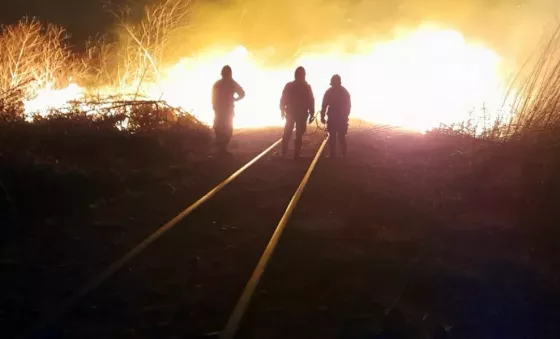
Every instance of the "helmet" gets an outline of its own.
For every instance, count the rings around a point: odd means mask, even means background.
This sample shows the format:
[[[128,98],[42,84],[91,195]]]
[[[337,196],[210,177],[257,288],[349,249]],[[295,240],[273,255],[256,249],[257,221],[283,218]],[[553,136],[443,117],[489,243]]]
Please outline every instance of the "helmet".
[[[341,79],[340,75],[336,74],[332,76],[330,84],[332,86],[341,86]]]
[[[296,69],[295,74],[295,79],[298,80],[305,80],[306,74],[305,68],[301,66],[300,66]]]
[[[230,66],[228,65],[227,65],[223,67],[221,71],[221,76],[224,78],[232,78],[232,70]]]

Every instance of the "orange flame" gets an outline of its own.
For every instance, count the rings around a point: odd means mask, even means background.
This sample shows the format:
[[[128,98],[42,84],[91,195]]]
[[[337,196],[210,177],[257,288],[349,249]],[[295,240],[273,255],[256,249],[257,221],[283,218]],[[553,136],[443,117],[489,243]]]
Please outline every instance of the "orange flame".
[[[279,99],[284,84],[292,79],[295,67],[301,65],[306,67],[309,81],[314,90],[318,111],[324,91],[328,88],[330,77],[336,73],[340,74],[353,99],[352,116],[371,122],[398,126],[408,129],[422,132],[443,123],[447,124],[464,121],[484,105],[486,118],[491,120],[500,114],[505,92],[505,80],[500,68],[501,58],[493,51],[480,45],[470,43],[457,31],[422,27],[415,31],[402,32],[398,38],[383,42],[362,42],[354,53],[339,50],[337,44],[325,44],[303,52],[299,58],[289,65],[274,67],[266,65],[259,53],[252,53],[242,46],[227,50],[205,50],[190,58],[185,58],[164,70],[159,84],[144,86],[146,94],[149,98],[166,100],[170,104],[191,112],[202,121],[211,124],[213,117],[210,98],[212,86],[222,66],[228,64],[232,66],[235,79],[246,89],[247,97],[236,105],[235,127],[256,127],[282,124],[278,107]],[[26,113],[43,112],[50,107],[57,107],[84,94],[87,91],[72,83],[68,88],[57,91],[47,88],[39,92],[36,98],[25,104]]]

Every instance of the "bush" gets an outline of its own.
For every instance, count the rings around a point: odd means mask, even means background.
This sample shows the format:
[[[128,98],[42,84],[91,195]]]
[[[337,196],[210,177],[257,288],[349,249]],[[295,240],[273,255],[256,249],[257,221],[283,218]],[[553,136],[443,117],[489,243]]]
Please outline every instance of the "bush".
[[[23,114],[22,102],[34,97],[39,89],[50,88],[59,88],[67,86],[69,79],[75,79],[81,77],[85,71],[85,66],[71,52],[66,44],[67,36],[63,28],[51,24],[43,25],[38,20],[25,18],[14,25],[2,26],[0,32],[0,89],[0,102],[1,118],[4,120]]]

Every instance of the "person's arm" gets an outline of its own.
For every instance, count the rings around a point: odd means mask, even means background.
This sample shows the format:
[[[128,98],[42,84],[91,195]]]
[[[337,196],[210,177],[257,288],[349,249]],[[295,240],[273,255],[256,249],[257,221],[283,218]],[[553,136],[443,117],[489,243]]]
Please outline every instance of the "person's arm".
[[[329,91],[327,90],[324,95],[323,98],[321,111],[320,116],[321,114],[321,122],[323,122],[324,123],[327,110],[327,109],[329,105],[329,98],[328,100],[329,95]]]
[[[312,89],[310,85],[308,85],[309,91],[309,95],[308,93],[309,98],[308,99],[309,101],[308,105],[309,114],[309,118],[308,123],[310,124],[314,121],[315,117],[315,100]]]
[[[315,112],[315,100],[311,86],[309,84],[309,115],[311,119],[314,116]]]
[[[243,88],[236,82],[234,83],[235,87],[235,93],[237,94],[237,98],[236,96],[235,101],[239,101],[243,99],[244,98],[246,94]]]
[[[217,84],[214,84],[212,88],[212,104],[214,111],[217,107]]]
[[[282,93],[281,99],[280,100],[280,104],[279,109],[280,107],[281,115],[282,119],[284,119],[286,115],[287,98],[288,94],[288,85],[286,85],[283,90]]]
[[[345,108],[346,118],[348,119],[349,116],[351,111],[351,96],[347,90],[346,93],[346,104]]]

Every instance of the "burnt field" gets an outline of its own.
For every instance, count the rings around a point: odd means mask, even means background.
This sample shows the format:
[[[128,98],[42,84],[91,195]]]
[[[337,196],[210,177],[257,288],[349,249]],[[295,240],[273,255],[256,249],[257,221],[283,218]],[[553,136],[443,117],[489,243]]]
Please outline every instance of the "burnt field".
[[[557,182],[548,173],[554,169],[531,161],[540,149],[528,150],[516,142],[498,143],[434,131],[423,136],[355,124],[348,134],[349,154],[348,159],[321,158],[267,268],[238,335],[242,338],[373,338],[387,327],[387,311],[399,310],[405,318],[397,324],[404,338],[425,338],[444,326],[450,338],[555,338],[559,337],[560,298],[558,276]],[[2,133],[2,238],[0,258],[0,330],[5,338],[18,337],[55,308],[62,300],[280,137],[280,129],[238,131],[232,142],[230,156],[218,157],[212,152],[210,139],[203,133],[155,132],[141,136],[104,135],[102,143],[96,136],[46,135],[33,139],[28,132]],[[225,325],[231,311],[324,136],[320,131],[306,135],[302,160],[280,159],[274,150],[140,254],[42,334],[58,338],[198,338],[215,336]]]

